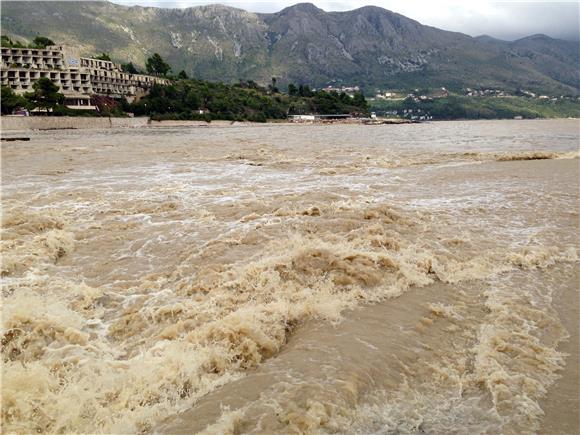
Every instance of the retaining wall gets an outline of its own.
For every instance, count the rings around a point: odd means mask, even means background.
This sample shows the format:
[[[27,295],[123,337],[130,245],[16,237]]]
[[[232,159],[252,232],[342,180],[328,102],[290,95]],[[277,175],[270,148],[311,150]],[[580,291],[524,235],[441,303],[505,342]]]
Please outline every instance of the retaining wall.
[[[18,131],[41,130],[64,129],[99,129],[123,127],[130,128],[135,128],[148,126],[150,122],[148,117],[123,118],[89,117],[60,117],[38,116],[27,117],[19,116],[2,116],[0,119],[0,131]]]
[[[206,121],[184,120],[167,120],[159,121],[151,120],[149,125],[153,127],[201,127],[201,126],[205,127],[209,125]]]

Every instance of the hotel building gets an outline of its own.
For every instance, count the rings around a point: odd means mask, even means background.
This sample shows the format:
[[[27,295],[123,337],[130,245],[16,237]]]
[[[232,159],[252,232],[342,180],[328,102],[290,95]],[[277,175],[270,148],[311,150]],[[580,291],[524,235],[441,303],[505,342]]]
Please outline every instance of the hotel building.
[[[145,95],[154,83],[167,84],[168,80],[163,78],[140,74],[131,74],[123,71],[120,64],[116,64],[110,61],[81,57],[73,49],[62,46],[48,46],[42,49],[1,47],[1,66],[0,71],[1,85],[11,87],[15,93],[21,94],[33,91],[33,84],[42,77],[48,78],[59,87],[60,91],[65,97],[65,103],[69,108],[84,109],[95,109],[91,104],[91,95],[97,95],[108,96],[114,98],[125,97],[130,101]]]

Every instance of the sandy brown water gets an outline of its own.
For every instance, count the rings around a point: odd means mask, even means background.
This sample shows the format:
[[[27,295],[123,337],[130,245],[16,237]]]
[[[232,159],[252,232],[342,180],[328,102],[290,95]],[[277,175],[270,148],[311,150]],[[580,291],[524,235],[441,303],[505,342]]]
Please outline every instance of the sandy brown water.
[[[28,143],[2,143],[2,219],[3,331],[2,423],[4,432],[149,433],[577,433],[580,428],[578,315],[579,125],[577,120],[457,122],[391,126],[310,126],[286,125],[35,132]]]

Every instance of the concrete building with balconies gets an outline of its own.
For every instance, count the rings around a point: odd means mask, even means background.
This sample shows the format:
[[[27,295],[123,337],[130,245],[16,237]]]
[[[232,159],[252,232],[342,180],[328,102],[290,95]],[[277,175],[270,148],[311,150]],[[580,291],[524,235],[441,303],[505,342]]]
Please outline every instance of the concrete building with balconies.
[[[33,91],[33,84],[42,77],[48,78],[59,87],[59,91],[65,96],[65,104],[71,108],[84,109],[94,109],[90,101],[91,95],[101,95],[116,98],[125,97],[130,101],[147,93],[152,84],[167,84],[168,80],[164,78],[140,74],[131,74],[123,71],[120,64],[98,59],[80,57],[73,48],[61,46],[49,46],[43,49],[1,47],[0,81],[2,86],[7,86],[13,89],[15,93],[21,94]]]

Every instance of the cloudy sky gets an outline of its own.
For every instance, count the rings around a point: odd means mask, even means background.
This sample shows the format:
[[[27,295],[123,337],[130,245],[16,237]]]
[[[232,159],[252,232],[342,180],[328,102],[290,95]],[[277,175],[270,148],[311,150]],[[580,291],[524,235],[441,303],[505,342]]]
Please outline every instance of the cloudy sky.
[[[553,37],[574,40],[580,40],[580,3],[576,1],[498,1],[476,0],[344,0],[309,0],[326,11],[341,11],[353,9],[367,5],[379,6],[407,16],[425,24],[448,30],[463,32],[473,36],[486,34],[502,39],[511,40],[537,33],[543,33]],[[205,4],[220,3],[256,12],[275,12],[300,1],[284,0],[112,0],[117,4],[180,8]]]

